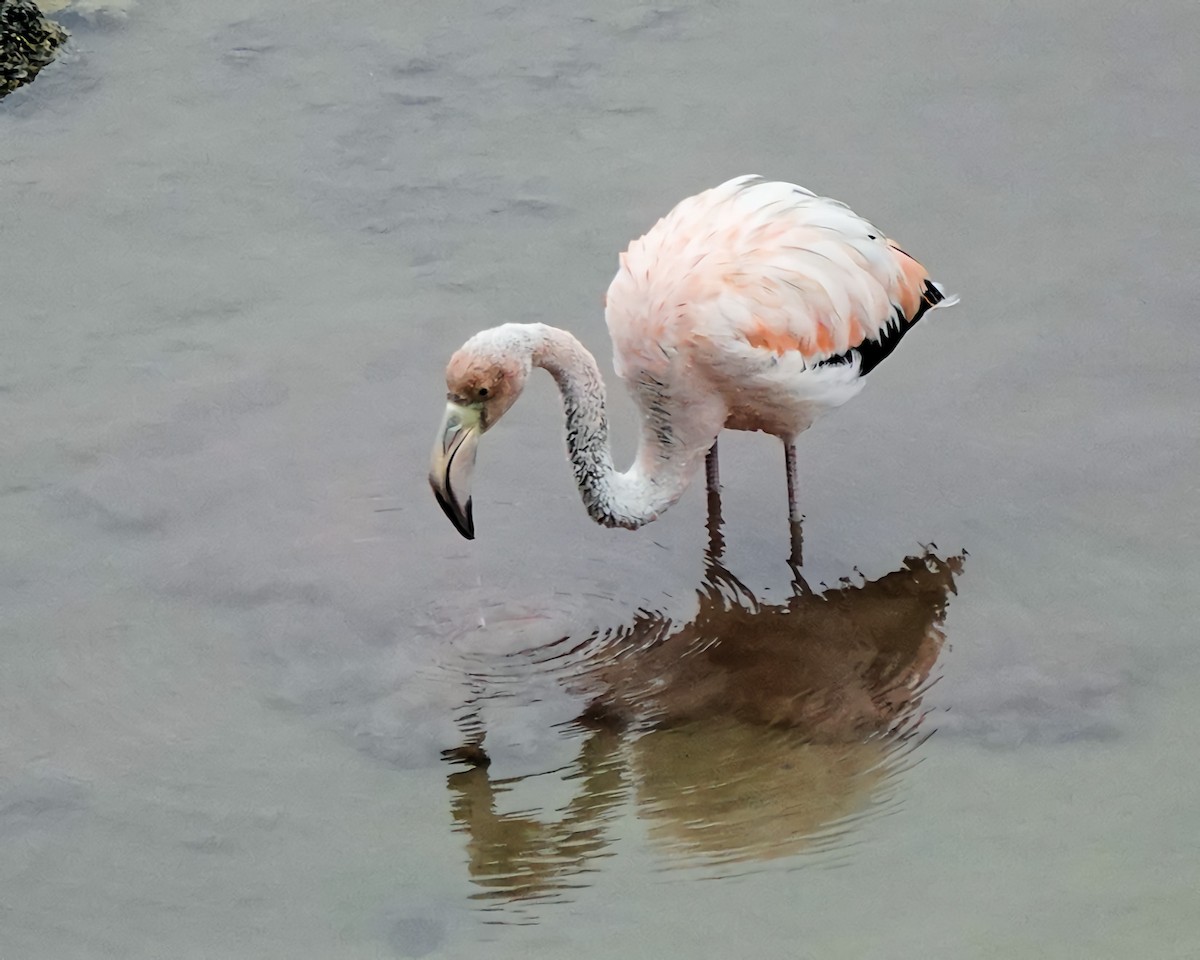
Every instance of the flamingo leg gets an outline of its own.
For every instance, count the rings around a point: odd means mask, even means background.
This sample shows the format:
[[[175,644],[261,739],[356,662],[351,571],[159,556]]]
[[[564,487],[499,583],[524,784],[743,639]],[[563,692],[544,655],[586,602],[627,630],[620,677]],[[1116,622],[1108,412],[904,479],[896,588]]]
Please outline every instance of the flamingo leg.
[[[708,511],[706,525],[709,537],[707,551],[707,560],[709,564],[719,563],[723,554],[724,542],[721,530],[722,521],[721,510],[718,453],[717,441],[715,439],[706,456],[705,467]]]
[[[797,480],[796,476],[797,464],[797,457],[794,443],[785,441],[785,456],[789,510],[789,520],[794,523],[801,519],[797,499]]]
[[[724,541],[722,530],[722,519],[720,495],[718,490],[710,488],[707,494],[707,516],[706,525],[708,536],[708,541],[706,551],[706,565],[710,567],[714,565],[719,565],[723,557]]]
[[[797,492],[798,487],[796,473],[797,468],[795,444],[791,442],[785,442],[785,462],[786,466],[789,509],[789,524],[791,539],[791,551],[789,561],[795,572],[802,564],[802,516],[799,511]]]
[[[720,485],[719,477],[718,448],[717,441],[714,440],[713,444],[707,454],[705,464],[707,490],[711,493],[719,493]]]

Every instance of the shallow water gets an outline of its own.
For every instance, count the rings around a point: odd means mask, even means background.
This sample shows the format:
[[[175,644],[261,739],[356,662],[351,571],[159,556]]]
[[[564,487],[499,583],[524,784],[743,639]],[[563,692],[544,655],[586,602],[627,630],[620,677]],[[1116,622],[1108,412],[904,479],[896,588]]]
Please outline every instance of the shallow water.
[[[1194,757],[1200,451],[1195,310],[1200,80],[1188,54],[1200,20],[1195,3],[969,4],[570,6],[146,2],[119,16],[74,17],[75,53],[0,104],[0,285],[5,336],[0,370],[0,955],[31,958],[497,956],[1189,957],[1200,953],[1200,775]],[[921,323],[858,399],[803,437],[804,562],[797,579],[787,564],[782,453],[769,437],[723,437],[724,550],[711,543],[700,489],[636,535],[592,526],[571,487],[553,385],[543,377],[480,449],[474,543],[460,540],[429,495],[425,477],[447,355],[476,328],[507,320],[543,320],[575,329],[612,376],[599,301],[622,245],[681,197],[743,171],[791,179],[849,202],[905,242],[964,303]],[[633,410],[614,389],[618,458],[631,454]],[[442,753],[491,758],[484,769]]]

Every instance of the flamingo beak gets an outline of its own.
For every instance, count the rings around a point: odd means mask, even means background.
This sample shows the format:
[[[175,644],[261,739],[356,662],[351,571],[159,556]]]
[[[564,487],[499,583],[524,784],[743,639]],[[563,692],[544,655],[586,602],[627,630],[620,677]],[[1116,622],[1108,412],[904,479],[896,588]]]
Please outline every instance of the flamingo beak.
[[[471,491],[471,481],[475,462],[477,442],[481,433],[480,413],[477,408],[449,402],[433,449],[429,481],[439,505],[458,531],[467,539],[474,539]]]

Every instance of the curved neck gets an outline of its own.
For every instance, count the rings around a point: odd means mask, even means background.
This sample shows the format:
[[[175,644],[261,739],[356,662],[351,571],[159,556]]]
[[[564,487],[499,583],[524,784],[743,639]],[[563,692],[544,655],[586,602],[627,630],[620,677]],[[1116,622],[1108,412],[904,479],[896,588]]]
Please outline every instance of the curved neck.
[[[594,358],[580,342],[568,332],[542,324],[533,324],[532,364],[548,371],[554,378],[562,394],[566,423],[566,439],[575,479],[588,514],[601,525],[634,529],[653,520],[683,494],[690,480],[693,463],[690,453],[669,442],[669,427],[664,414],[648,418],[642,432],[634,465],[627,471],[619,474],[614,467],[609,439],[605,387]]]

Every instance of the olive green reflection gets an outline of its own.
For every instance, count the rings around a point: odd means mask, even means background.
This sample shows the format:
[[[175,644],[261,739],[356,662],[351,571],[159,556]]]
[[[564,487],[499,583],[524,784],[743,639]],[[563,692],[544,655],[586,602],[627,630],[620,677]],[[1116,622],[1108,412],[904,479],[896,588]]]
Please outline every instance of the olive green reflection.
[[[520,782],[490,778],[482,729],[450,756],[476,765],[449,778],[455,827],[467,836],[470,874],[483,899],[499,901],[564,898],[609,851],[609,821],[633,808],[669,865],[716,865],[768,859],[836,847],[857,819],[888,799],[890,781],[919,735],[921,697],[942,647],[944,614],[964,557],[942,558],[932,551],[904,558],[897,570],[873,581],[843,582],[837,588],[812,591],[793,564],[792,595],[783,603],[763,603],[722,565],[719,502],[710,501],[710,541],[697,613],[683,624],[647,611],[599,642],[578,646],[587,652],[562,681],[590,702],[576,724],[583,746],[563,778],[571,790],[570,801],[557,809],[499,813],[500,799]],[[532,661],[548,662],[546,651],[528,651]],[[798,530],[793,560],[799,560]]]

